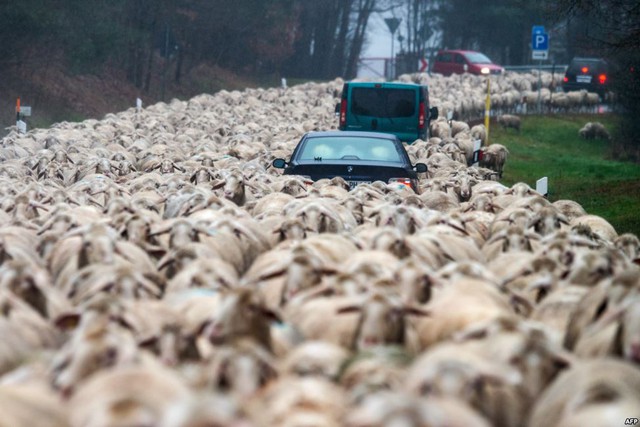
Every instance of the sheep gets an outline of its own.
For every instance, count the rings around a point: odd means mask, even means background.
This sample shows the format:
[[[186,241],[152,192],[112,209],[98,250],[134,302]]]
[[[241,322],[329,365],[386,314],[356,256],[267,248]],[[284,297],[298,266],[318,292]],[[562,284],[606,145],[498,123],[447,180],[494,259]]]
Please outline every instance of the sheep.
[[[613,226],[605,219],[596,215],[582,215],[571,220],[570,225],[572,227],[583,226],[588,227],[595,236],[600,240],[612,242],[618,237],[618,235]]]
[[[507,148],[500,144],[495,144],[495,143],[481,149],[482,153],[479,163],[481,167],[486,167],[493,170],[497,172],[499,178],[502,178],[503,171],[504,165],[507,159],[509,152]]]
[[[497,117],[497,122],[503,129],[512,128],[519,132],[521,127],[521,118],[513,115],[504,114]]]
[[[627,363],[616,360],[605,359],[601,360],[584,361],[573,366],[557,378],[542,395],[534,405],[529,422],[530,427],[538,427],[554,425],[568,425],[572,420],[587,419],[590,423],[595,421],[600,425],[606,425],[620,422],[617,420],[629,417],[628,410],[636,410],[640,404],[638,393],[640,386],[640,374],[637,369]]]
[[[462,120],[481,115],[484,98],[475,76],[431,77],[431,102],[456,115],[450,126],[444,118],[432,122],[433,137],[407,147],[412,160],[430,164],[429,179],[420,180],[421,194],[408,193],[382,183],[366,184],[349,191],[342,179],[311,181],[303,177],[279,176],[269,166],[273,157],[286,157],[305,130],[335,128],[334,106],[343,81],[303,85],[285,90],[249,89],[172,101],[78,123],[63,123],[22,136],[14,133],[1,141],[0,196],[0,325],[4,342],[0,347],[0,393],[9,385],[49,387],[83,407],[70,407],[74,422],[132,422],[161,424],[253,422],[258,425],[354,425],[366,421],[373,425],[453,422],[483,424],[527,424],[527,409],[573,356],[608,354],[637,364],[637,302],[633,272],[638,256],[636,236],[613,234],[604,224],[589,223],[585,209],[567,201],[550,203],[521,182],[508,189],[495,182],[499,174],[486,168],[467,167],[474,139],[483,139],[482,125],[470,128]],[[412,354],[421,357],[448,344],[473,351],[487,369],[477,376],[447,368],[434,377],[432,395],[418,399],[403,390]],[[537,76],[506,74],[495,82],[493,96],[498,113],[513,114],[521,108],[516,102],[537,84]],[[166,395],[142,401],[128,384],[115,389],[111,378],[145,378],[149,375],[165,385],[175,382],[182,396],[158,409]],[[455,371],[470,385],[461,398],[432,396],[446,387],[438,379],[454,380]],[[549,75],[543,72],[543,102],[551,104]],[[581,95],[573,111],[587,106],[590,97]],[[141,376],[121,375],[124,370],[137,371]],[[556,349],[564,343],[571,356]],[[424,83],[425,74],[409,77]],[[567,228],[562,214],[575,224]],[[235,188],[225,194],[225,183]]]
[[[454,334],[477,322],[482,322],[503,317],[509,318],[515,316],[507,298],[500,294],[498,290],[486,284],[482,281],[471,279],[464,279],[449,284],[441,288],[435,288],[430,301],[422,307],[430,316],[418,318],[415,325],[420,349],[425,349],[436,343],[452,338]],[[464,306],[465,310],[458,310],[451,308]]]
[[[587,214],[583,207],[578,203],[574,201],[570,200],[557,200],[551,204],[554,206],[570,221],[577,217],[582,216]]]
[[[599,122],[587,122],[578,132],[580,137],[588,140],[593,139],[597,139],[610,140],[611,136],[604,126]]]
[[[297,378],[293,377],[286,377],[274,382],[259,393],[259,399],[249,408],[250,418],[259,426],[264,427],[277,425],[282,426],[308,425],[339,426],[346,410],[346,400],[341,388],[325,379],[316,377]],[[287,424],[291,419],[295,420],[291,424]]]
[[[361,313],[358,322],[351,347],[360,351],[368,349],[372,347],[383,345],[412,345],[405,342],[406,338],[405,336],[406,330],[405,319],[405,315],[426,316],[426,312],[418,308],[409,306],[400,306],[395,304],[383,295],[379,294],[373,294],[364,301],[362,305],[340,307],[337,312],[340,314],[357,312]]]
[[[401,393],[389,391],[380,391],[366,396],[354,410],[349,413],[346,422],[346,426],[353,427],[365,425],[378,427],[395,425],[406,426],[420,425],[439,426],[469,426],[486,427],[490,425],[489,421],[476,411],[459,400],[452,398],[440,398],[418,399],[405,393]]]
[[[640,239],[636,235],[629,233],[625,233],[618,236],[613,242],[616,248],[620,250],[627,256],[630,261],[640,264]]]
[[[288,375],[309,376],[313,375],[325,377],[330,380],[337,381],[341,372],[343,364],[347,361],[349,354],[347,350],[336,345],[323,341],[305,341],[290,352],[281,363],[280,370],[283,375]]]
[[[190,393],[185,384],[172,372],[159,366],[153,366],[126,367],[99,373],[87,381],[72,398],[70,402],[69,420],[72,427],[99,425],[139,425],[150,424],[159,425],[164,418],[168,407],[172,404],[187,399]]]
[[[243,339],[231,345],[225,345],[221,347],[212,355],[212,359],[208,361],[202,376],[199,380],[204,383],[201,387],[226,393],[241,399],[248,399],[271,381],[275,379],[278,375],[273,357],[266,349],[256,342],[250,339]]]
[[[68,409],[65,405],[61,405],[58,399],[50,392],[45,389],[33,386],[22,386],[0,385],[0,410],[3,414],[0,422],[2,426],[19,426],[46,427],[59,427],[68,426]]]

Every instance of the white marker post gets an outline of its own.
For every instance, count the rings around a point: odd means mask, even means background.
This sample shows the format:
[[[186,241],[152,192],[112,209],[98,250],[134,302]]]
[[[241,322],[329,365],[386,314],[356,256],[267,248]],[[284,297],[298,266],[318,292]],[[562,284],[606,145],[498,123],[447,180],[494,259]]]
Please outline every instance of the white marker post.
[[[546,198],[548,195],[548,177],[544,177],[536,181],[536,191]]]
[[[136,98],[136,112],[139,114],[142,108],[142,100],[140,98]]]

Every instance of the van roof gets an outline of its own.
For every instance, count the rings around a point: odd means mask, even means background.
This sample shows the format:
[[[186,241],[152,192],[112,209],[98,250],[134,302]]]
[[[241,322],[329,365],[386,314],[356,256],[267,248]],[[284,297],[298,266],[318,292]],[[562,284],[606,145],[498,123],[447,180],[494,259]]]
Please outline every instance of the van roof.
[[[352,87],[371,87],[394,88],[418,88],[426,85],[420,85],[415,83],[393,82],[347,82],[347,84]]]

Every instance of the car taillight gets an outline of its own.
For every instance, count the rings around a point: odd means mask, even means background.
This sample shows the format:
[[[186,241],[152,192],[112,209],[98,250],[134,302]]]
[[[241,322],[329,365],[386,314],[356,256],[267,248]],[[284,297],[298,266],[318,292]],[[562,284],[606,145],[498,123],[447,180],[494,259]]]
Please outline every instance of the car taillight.
[[[569,81],[569,78],[565,76],[563,79],[563,80],[565,83]]]
[[[582,67],[581,70],[583,74],[584,74],[588,73],[589,69],[588,67]]]
[[[600,84],[605,84],[607,79],[607,78],[606,74],[600,74],[599,76],[599,80]]]
[[[340,115],[340,127],[342,127],[346,126],[347,103],[347,102],[346,98],[341,100]]]
[[[426,120],[426,112],[424,100],[419,103],[418,129],[420,129],[420,130],[424,129]]]
[[[390,184],[397,184],[404,185],[410,188],[411,189],[413,189],[412,183],[410,178],[392,178],[387,182]]]

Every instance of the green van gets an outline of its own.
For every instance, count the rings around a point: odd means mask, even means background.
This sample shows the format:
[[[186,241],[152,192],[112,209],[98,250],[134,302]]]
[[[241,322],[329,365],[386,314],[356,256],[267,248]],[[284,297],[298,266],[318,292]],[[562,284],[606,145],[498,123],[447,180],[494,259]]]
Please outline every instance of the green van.
[[[336,112],[339,116],[339,129],[353,131],[367,131],[389,133],[396,135],[401,141],[412,143],[418,139],[426,140],[428,136],[429,121],[438,118],[438,111],[436,107],[429,108],[428,86],[406,83],[346,82],[343,87],[341,103],[336,106]]]

